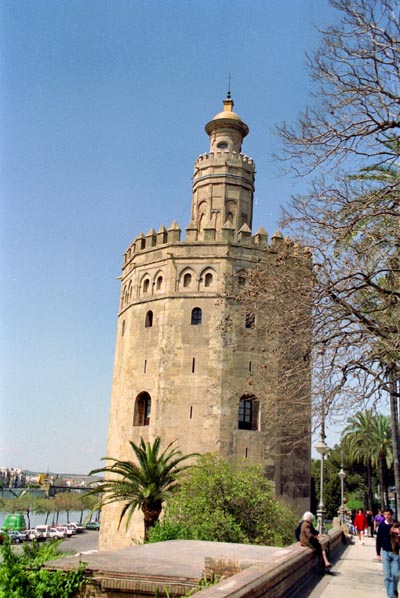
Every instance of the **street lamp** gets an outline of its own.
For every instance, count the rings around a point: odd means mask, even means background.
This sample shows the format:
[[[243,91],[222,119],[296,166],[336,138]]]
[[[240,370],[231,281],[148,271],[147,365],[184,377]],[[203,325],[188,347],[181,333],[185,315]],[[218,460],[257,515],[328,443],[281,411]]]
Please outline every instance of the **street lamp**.
[[[346,474],[343,469],[343,463],[341,463],[341,468],[339,472],[338,473],[338,477],[340,478],[341,486],[341,504],[339,512],[340,516],[341,524],[345,523],[344,522],[344,511],[345,513],[344,504],[344,480],[346,476]]]
[[[329,448],[325,442],[325,435],[323,430],[321,430],[320,439],[318,443],[314,447],[321,456],[321,462],[320,485],[320,500],[317,512],[318,526],[318,530],[320,534],[325,534],[327,530],[326,531],[325,524],[325,519],[326,511],[323,500],[324,486],[324,459],[328,452],[329,452]]]

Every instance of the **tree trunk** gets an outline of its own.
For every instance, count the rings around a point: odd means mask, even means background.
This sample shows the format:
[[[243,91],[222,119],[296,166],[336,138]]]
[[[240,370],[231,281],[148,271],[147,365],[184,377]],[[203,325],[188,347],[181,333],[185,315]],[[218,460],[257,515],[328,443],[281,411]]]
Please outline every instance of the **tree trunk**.
[[[367,498],[368,510],[374,511],[373,510],[373,502],[372,481],[372,473],[371,462],[369,458],[367,461]]]
[[[400,446],[399,431],[399,418],[398,399],[399,385],[398,368],[391,368],[389,375],[390,412],[391,418],[392,441],[393,453],[393,462],[395,485],[395,512],[396,520],[400,513],[400,476],[399,453]]]
[[[145,543],[148,539],[149,531],[153,526],[154,527],[159,518],[162,508],[162,504],[160,500],[160,503],[149,505],[145,503],[142,504],[141,508],[144,515],[144,539]]]
[[[380,508],[384,510],[385,502],[385,489],[386,487],[384,481],[384,458],[380,453],[379,460],[379,472],[380,494]]]

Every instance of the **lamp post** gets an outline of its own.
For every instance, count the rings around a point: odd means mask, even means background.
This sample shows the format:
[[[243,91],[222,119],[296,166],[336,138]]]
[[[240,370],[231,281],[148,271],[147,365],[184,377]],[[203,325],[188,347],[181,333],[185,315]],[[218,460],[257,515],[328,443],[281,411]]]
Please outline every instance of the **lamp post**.
[[[341,462],[341,468],[339,472],[338,473],[338,477],[340,478],[341,486],[341,502],[340,511],[339,509],[341,524],[345,523],[344,522],[344,510],[345,512],[344,505],[344,480],[346,476],[346,474],[343,469],[343,462]]]
[[[325,519],[326,511],[323,500],[324,486],[324,459],[328,452],[329,448],[325,442],[324,428],[322,426],[319,442],[315,446],[316,451],[321,455],[321,461],[320,484],[320,500],[317,512],[318,526],[318,530],[320,534],[326,534]]]

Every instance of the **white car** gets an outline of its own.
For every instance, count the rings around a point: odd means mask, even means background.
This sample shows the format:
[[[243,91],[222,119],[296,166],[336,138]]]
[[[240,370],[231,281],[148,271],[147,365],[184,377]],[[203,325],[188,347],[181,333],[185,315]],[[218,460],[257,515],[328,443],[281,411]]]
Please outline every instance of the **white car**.
[[[64,533],[64,537],[71,537],[72,535],[72,530],[70,529],[66,526],[58,526],[57,524],[56,529],[63,532],[61,533]]]
[[[38,535],[37,540],[45,540],[50,537],[49,534],[50,526],[48,525],[36,525],[35,529]]]
[[[66,535],[62,530],[55,527],[51,527],[49,530],[49,536],[50,538],[63,539],[67,536]]]
[[[39,535],[37,531],[34,529],[27,529],[25,533],[25,539],[30,541],[35,540],[37,540]]]

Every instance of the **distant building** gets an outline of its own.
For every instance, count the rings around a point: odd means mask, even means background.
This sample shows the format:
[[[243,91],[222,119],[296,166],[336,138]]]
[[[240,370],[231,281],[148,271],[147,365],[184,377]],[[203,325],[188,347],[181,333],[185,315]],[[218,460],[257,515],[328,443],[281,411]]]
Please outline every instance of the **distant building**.
[[[255,165],[252,159],[241,153],[243,140],[249,132],[248,127],[233,110],[233,102],[229,93],[222,110],[205,127],[210,143],[210,151],[195,160],[191,216],[184,241],[179,225],[174,221],[168,228],[150,229],[147,234],[140,233],[124,254],[108,439],[107,455],[119,459],[131,459],[133,455],[128,442],[151,441],[159,435],[165,445],[175,439],[181,452],[216,452],[227,459],[242,457],[253,463],[262,464],[266,474],[274,483],[277,496],[285,496],[299,512],[310,508],[310,410],[308,402],[296,415],[297,447],[287,446],[285,426],[273,432],[279,436],[279,449],[271,443],[271,419],[266,396],[256,396],[249,385],[249,375],[255,379],[263,374],[255,366],[261,352],[267,352],[274,359],[273,348],[266,335],[262,343],[255,343],[249,322],[242,320],[227,334],[221,325],[227,318],[236,317],[226,296],[228,281],[236,279],[241,285],[249,268],[276,260],[280,252],[290,251],[292,263],[309,259],[301,249],[285,242],[281,233],[275,233],[269,244],[267,232],[262,228],[253,235],[252,230]],[[100,548],[114,548],[130,544],[135,529],[125,530],[124,524],[117,530],[122,504],[114,504],[103,508],[100,535]],[[279,372],[291,366],[298,356],[292,355],[287,363],[277,363],[271,372],[268,402],[287,413],[294,410],[293,389],[283,394],[278,383]],[[299,385],[310,388],[310,369],[305,365]],[[293,334],[308,339],[309,330],[294,330]]]
[[[25,487],[26,483],[26,476],[23,470],[18,468],[12,468],[2,467],[0,470],[0,486],[7,488],[18,488]]]

